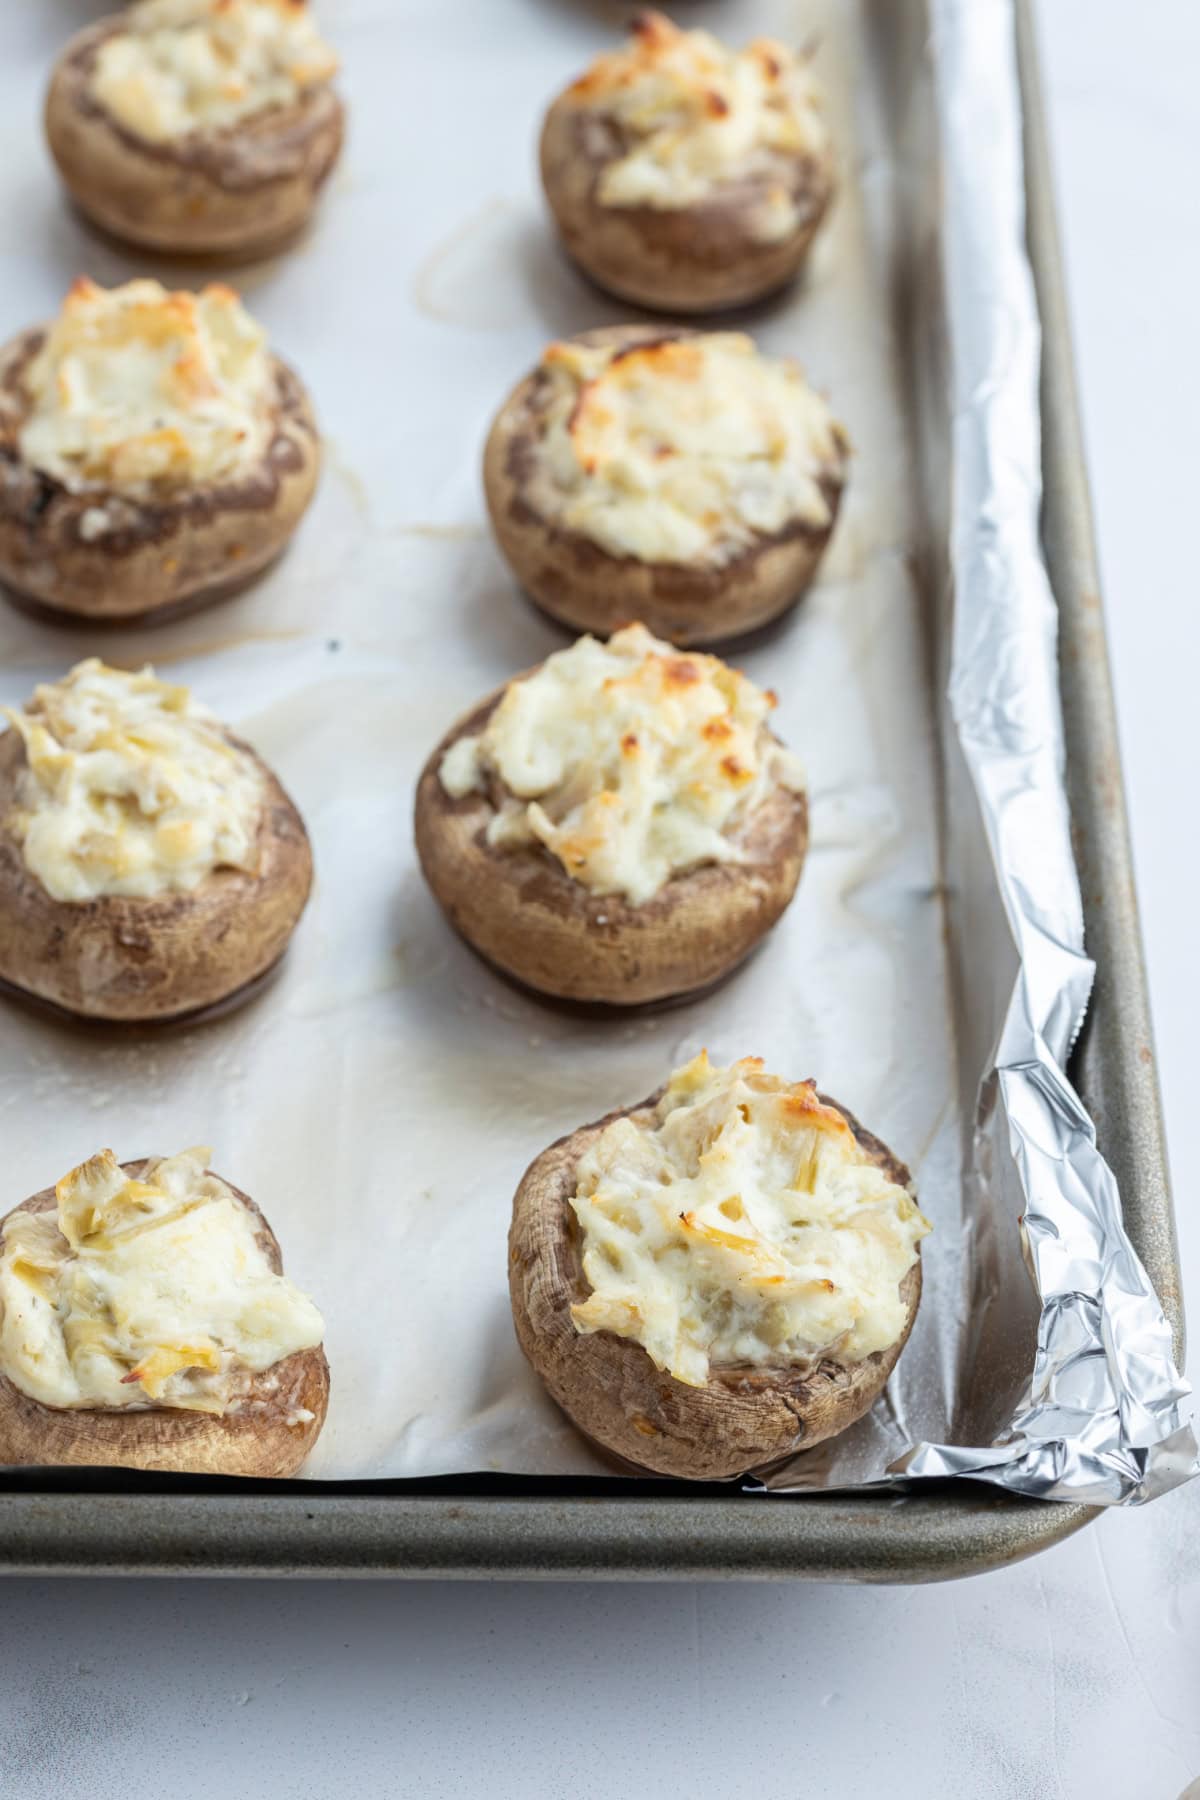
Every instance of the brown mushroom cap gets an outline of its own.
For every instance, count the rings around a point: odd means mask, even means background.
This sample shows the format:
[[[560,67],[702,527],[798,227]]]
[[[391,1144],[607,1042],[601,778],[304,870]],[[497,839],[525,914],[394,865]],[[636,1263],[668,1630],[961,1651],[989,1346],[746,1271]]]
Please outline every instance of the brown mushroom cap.
[[[0,1373],[0,1464],[34,1466],[73,1465],[282,1479],[294,1475],[307,1458],[324,1424],[329,1397],[329,1370],[322,1346],[293,1353],[269,1369],[251,1376],[242,1409],[221,1416],[162,1406],[128,1410],[53,1408],[30,1397]],[[275,1273],[283,1273],[280,1246],[259,1208],[244,1192],[225,1183],[257,1221],[257,1239]],[[25,1200],[13,1213],[55,1211],[55,1189],[47,1188]],[[134,1179],[144,1173],[150,1158],[121,1164],[125,1173]],[[302,1408],[314,1416],[290,1426],[287,1420]],[[0,1242],[3,1236],[9,1213],[0,1225]]]
[[[0,736],[0,981],[71,1013],[95,1019],[147,1023],[177,1018],[212,1006],[248,988],[280,959],[303,911],[312,883],[312,852],[302,818],[276,777],[247,746],[227,732],[226,739],[256,762],[266,785],[258,835],[259,867],[255,874],[232,868],[215,868],[195,889],[147,898],[112,896],[77,902],[55,900],[26,866],[21,845],[7,824],[26,757],[21,735],[11,729]]]
[[[530,481],[549,390],[543,373],[536,368],[510,394],[492,424],[484,454],[484,486],[491,522],[501,550],[521,584],[542,610],[571,629],[606,636],[635,618],[658,636],[683,647],[713,646],[746,635],[787,612],[811,582],[836,523],[849,447],[839,433],[842,454],[820,473],[819,485],[831,512],[828,526],[813,527],[798,520],[721,562],[667,563],[613,555],[588,537],[540,514],[530,499]],[[625,325],[582,332],[573,340],[583,344],[624,346],[674,340],[692,335],[688,330]]]
[[[481,732],[507,689],[500,689],[452,727],[428,760],[418,783],[415,811],[416,845],[425,879],[453,927],[487,961],[539,993],[573,1001],[628,1006],[663,1000],[706,989],[732,972],[777,921],[795,892],[808,846],[807,797],[778,785],[731,836],[748,854],[745,862],[708,865],[674,876],[649,900],[635,906],[619,894],[598,895],[566,874],[560,862],[543,846],[499,848],[486,843],[486,828],[496,809],[482,791],[455,798],[444,789],[439,774],[444,754],[461,738]]]
[[[546,117],[540,141],[540,169],[545,195],[566,249],[583,271],[608,292],[638,305],[679,315],[708,314],[760,300],[793,278],[802,265],[836,190],[832,150],[780,160],[777,171],[726,182],[704,201],[680,209],[605,205],[598,199],[598,184],[607,165],[626,152],[627,141],[615,120],[579,107],[564,93],[553,103]],[[759,201],[782,181],[797,205],[797,224],[784,238],[763,241],[752,228]]]
[[[656,1473],[698,1480],[724,1479],[758,1469],[842,1432],[867,1412],[884,1388],[914,1323],[921,1292],[920,1255],[900,1285],[908,1316],[903,1330],[892,1346],[850,1366],[826,1357],[815,1367],[713,1365],[706,1385],[692,1388],[657,1368],[641,1344],[606,1331],[580,1334],[569,1311],[591,1291],[582,1269],[582,1233],[569,1202],[577,1190],[579,1161],[602,1131],[618,1117],[652,1124],[658,1094],[638,1106],[619,1110],[548,1147],[526,1171],[515,1196],[509,1239],[509,1283],[515,1326],[522,1350],[560,1407],[580,1430],[617,1458]],[[822,1103],[841,1112],[859,1143],[892,1182],[910,1187],[909,1171],[838,1103],[822,1095]]]
[[[128,28],[126,18],[114,14],[79,32],[69,41],[54,67],[45,104],[46,137],[62,180],[80,210],[103,229],[130,243],[169,253],[220,255],[224,262],[261,256],[282,247],[303,228],[339,155],[344,135],[344,108],[336,93],[327,85],[313,86],[290,105],[271,107],[217,129],[197,131],[172,142],[151,142],[120,123],[93,96],[89,82],[101,43]]]
[[[145,502],[104,488],[73,492],[23,461],[18,441],[29,403],[23,387],[24,372],[44,342],[45,328],[30,328],[0,348],[0,582],[16,596],[56,613],[107,621],[160,621],[184,606],[215,600],[243,587],[281,553],[313,497],[320,468],[320,440],[307,392],[294,372],[277,357],[271,357],[275,383],[271,437],[262,459],[243,473]],[[90,535],[84,518],[99,508],[111,521],[102,535]]]

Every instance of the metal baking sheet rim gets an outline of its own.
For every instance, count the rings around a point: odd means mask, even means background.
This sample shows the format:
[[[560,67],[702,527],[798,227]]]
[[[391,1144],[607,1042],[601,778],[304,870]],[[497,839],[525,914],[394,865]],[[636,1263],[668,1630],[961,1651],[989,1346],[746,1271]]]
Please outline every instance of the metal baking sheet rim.
[[[1003,1566],[1059,1541],[1096,1517],[1098,1507],[1030,1499],[959,1481],[912,1491],[792,1497],[786,1506],[751,1504],[729,1494],[648,1495],[644,1484],[613,1484],[612,1494],[564,1481],[550,1494],[523,1483],[449,1481],[389,1493],[302,1484],[292,1491],[171,1491],[110,1476],[85,1491],[64,1491],[33,1475],[0,1491],[0,1570],[26,1573],[618,1577],[795,1577],[886,1582],[945,1579]],[[1043,319],[1044,534],[1046,558],[1061,617],[1062,685],[1073,813],[1082,868],[1087,935],[1103,971],[1075,1068],[1121,1187],[1127,1230],[1164,1306],[1182,1363],[1184,1327],[1162,1120],[1120,782],[1101,799],[1089,775],[1101,759],[1119,767],[1108,663],[1099,604],[1089,499],[1084,475],[1051,181],[1028,0],[1015,0],[1024,109],[1029,246]]]

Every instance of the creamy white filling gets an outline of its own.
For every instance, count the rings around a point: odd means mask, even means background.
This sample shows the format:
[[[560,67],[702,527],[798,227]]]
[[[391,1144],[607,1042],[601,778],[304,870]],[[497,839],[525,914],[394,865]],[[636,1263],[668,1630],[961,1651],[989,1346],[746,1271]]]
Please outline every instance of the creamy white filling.
[[[90,80],[91,95],[121,124],[151,142],[173,141],[197,131],[220,129],[271,108],[292,105],[309,89],[332,78],[338,67],[337,57],[321,37],[303,0],[146,0],[129,9],[121,30],[105,40],[96,57]]]
[[[661,14],[643,14],[625,47],[599,59],[566,93],[571,104],[613,120],[630,147],[603,167],[596,195],[605,206],[680,210],[703,202],[730,184],[757,177],[765,195],[751,219],[757,237],[766,242],[788,236],[801,221],[801,208],[789,175],[796,158],[819,156],[828,144],[821,91],[806,61],[776,41],[759,40],[735,52],[704,31],[681,31]]]
[[[5,823],[20,844],[25,865],[55,900],[77,902],[117,895],[147,898],[167,891],[193,891],[217,867],[258,868],[258,832],[266,793],[258,764],[228,741],[220,724],[181,687],[158,681],[150,669],[128,674],[93,660],[77,665],[61,683],[40,686],[26,710],[7,714],[24,742],[26,762],[17,781],[16,804]]]
[[[317,1307],[287,1279],[274,1273],[256,1236],[257,1220],[222,1180],[205,1172],[210,1151],[200,1148],[152,1161],[138,1179],[127,1178],[110,1150],[101,1152],[57,1183],[57,1210],[12,1213],[4,1223],[0,1251],[0,1369],[25,1395],[52,1407],[121,1409],[159,1406],[222,1413],[235,1408],[250,1376],[270,1369],[283,1358],[321,1343],[324,1328]]]
[[[549,658],[535,674],[511,684],[480,735],[460,739],[443,758],[439,776],[446,791],[457,798],[498,781],[504,796],[488,826],[487,841],[503,849],[542,843],[558,860],[567,874],[596,894],[621,894],[636,905],[650,900],[674,875],[706,863],[744,860],[736,834],[775,787],[804,788],[800,763],[771,737],[766,724],[775,699],[715,657],[676,651],[636,624],[616,633],[606,645],[588,636]]]
[[[141,498],[239,475],[262,457],[270,437],[275,381],[265,336],[229,287],[210,285],[198,293],[169,292],[154,280],[136,280],[108,291],[83,278],[72,286],[59,316],[23,377],[30,405],[17,442],[23,460],[77,493],[102,488]],[[96,535],[101,527],[89,508],[87,529]]]
[[[727,1069],[714,1068],[703,1053],[672,1076],[651,1124],[621,1118],[604,1129],[581,1159],[572,1206],[582,1231],[582,1267],[592,1292],[571,1310],[579,1332],[609,1331],[640,1343],[658,1367],[688,1385],[704,1385],[712,1365],[785,1366],[830,1357],[850,1365],[892,1345],[905,1327],[906,1309],[899,1290],[930,1227],[907,1190],[897,1185],[862,1151],[841,1114],[818,1101],[812,1082],[793,1084],[764,1073],[759,1059],[746,1059]]]
[[[832,509],[821,479],[840,476],[847,442],[829,407],[807,384],[797,364],[764,357],[744,334],[721,332],[621,348],[568,341],[549,346],[540,365],[544,396],[528,489],[529,502],[543,517],[589,539],[612,556],[685,565],[727,562],[757,542],[795,526],[819,532],[831,525]]]

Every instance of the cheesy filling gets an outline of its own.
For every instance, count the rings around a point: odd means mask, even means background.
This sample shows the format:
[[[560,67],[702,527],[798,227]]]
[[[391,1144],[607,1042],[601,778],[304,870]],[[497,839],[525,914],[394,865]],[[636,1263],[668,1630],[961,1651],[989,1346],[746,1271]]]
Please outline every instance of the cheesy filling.
[[[846,449],[844,434],[826,403],[809,387],[796,363],[764,357],[745,334],[722,332],[619,348],[567,341],[549,346],[540,365],[545,401],[527,492],[530,504],[548,521],[585,536],[611,555],[672,564],[725,563],[763,539],[796,526],[819,532],[830,527],[833,512],[821,478],[839,478]]]
[[[264,1372],[291,1354],[321,1344],[324,1328],[317,1307],[287,1279],[274,1273],[256,1235],[257,1219],[223,1181],[205,1170],[210,1151],[197,1147],[166,1159],[153,1159],[138,1180],[127,1177],[109,1149],[98,1153],[57,1183],[57,1210],[14,1213],[5,1221],[0,1249],[0,1369],[26,1396],[52,1407],[121,1409],[157,1406],[223,1414],[244,1401],[249,1377]]]
[[[142,498],[235,476],[262,457],[270,439],[275,382],[264,334],[229,287],[211,284],[198,293],[166,291],[157,281],[138,279],[107,291],[85,278],[74,283],[43,344],[23,375],[30,405],[17,443],[22,459],[76,493],[98,488]]]
[[[130,10],[121,30],[106,39],[98,50],[90,80],[90,94],[116,121],[149,142],[170,142],[196,132],[223,128],[267,109],[295,104],[308,90],[333,78],[339,59],[321,37],[303,0],[145,0]]]
[[[771,737],[766,722],[776,699],[713,656],[679,653],[637,624],[615,634],[606,645],[589,636],[551,657],[531,676],[511,683],[481,734],[460,739],[443,757],[441,784],[453,797],[499,788],[501,797],[487,830],[487,842],[504,850],[542,843],[568,874],[595,894],[620,894],[636,905],[650,900],[674,875],[703,864],[745,859],[735,833],[777,785],[802,792],[805,778],[797,760]]]
[[[650,12],[636,20],[631,38],[621,49],[598,59],[566,93],[571,104],[614,121],[629,148],[605,164],[597,185],[597,199],[606,206],[678,210],[703,202],[727,184],[766,177],[765,197],[755,209],[756,236],[767,242],[788,236],[801,223],[801,208],[790,175],[796,159],[821,155],[828,143],[821,92],[806,60],[779,43],[763,39],[735,52],[703,30],[682,31],[662,15]]]
[[[265,795],[259,764],[228,741],[219,722],[191,698],[188,688],[158,681],[150,668],[129,674],[92,659],[78,665],[58,684],[39,686],[25,711],[7,713],[25,746],[25,764],[17,780],[16,805],[4,823],[20,844],[26,866],[55,900],[77,902],[118,895],[145,898],[166,892],[194,890],[215,868],[230,867],[252,872],[259,866],[258,833]]]
[[[898,1291],[930,1226],[908,1191],[892,1182],[859,1145],[841,1113],[819,1101],[812,1081],[794,1084],[763,1072],[761,1059],[747,1058],[729,1068],[713,1068],[704,1052],[672,1076],[650,1125],[619,1118],[602,1131],[580,1161],[572,1207],[582,1232],[582,1265],[591,1293],[570,1311],[579,1332],[609,1331],[641,1343],[657,1367],[689,1386],[703,1386],[713,1365],[773,1366],[810,1364],[826,1356],[851,1365],[893,1344],[904,1328],[907,1308]]]

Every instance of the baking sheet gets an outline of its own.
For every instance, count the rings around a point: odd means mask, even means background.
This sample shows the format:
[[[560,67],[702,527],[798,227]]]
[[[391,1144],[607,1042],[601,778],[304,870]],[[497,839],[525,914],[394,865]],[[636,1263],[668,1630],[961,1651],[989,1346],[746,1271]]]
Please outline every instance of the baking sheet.
[[[322,15],[344,57],[351,144],[313,235],[290,255],[233,277],[313,393],[329,449],[323,488],[290,556],[247,596],[153,632],[59,628],[0,613],[0,699],[11,704],[85,654],[169,667],[271,761],[303,810],[315,843],[317,889],[281,976],[263,997],[232,1018],[153,1036],[78,1029],[5,1008],[0,1076],[9,1205],[104,1144],[125,1158],[208,1141],[216,1168],[257,1197],[280,1235],[289,1271],[323,1307],[333,1383],[329,1422],[305,1473],[315,1477],[417,1476],[473,1470],[582,1474],[602,1466],[542,1394],[514,1344],[506,1290],[505,1241],[512,1192],[526,1164],[547,1142],[613,1106],[641,1098],[702,1044],[720,1061],[751,1053],[795,1078],[813,1074],[908,1159],[936,1233],[926,1246],[926,1299],[891,1400],[841,1442],[832,1476],[869,1480],[910,1442],[947,1436],[954,1413],[961,1140],[939,860],[934,666],[903,319],[892,294],[907,173],[893,159],[899,68],[870,6],[770,0],[737,8],[736,35],[814,36],[841,147],[843,188],[803,289],[744,318],[766,350],[798,355],[849,426],[857,454],[842,517],[818,586],[787,626],[737,660],[755,680],[780,692],[779,730],[809,767],[813,846],[797,901],[762,952],[716,996],[647,1017],[584,1019],[517,994],[457,943],[424,889],[411,845],[411,794],[423,758],[449,722],[486,691],[568,641],[524,603],[486,533],[477,465],[490,414],[550,338],[633,315],[586,287],[561,258],[543,221],[532,162],[536,130],[546,101],[621,25],[626,8],[510,0],[503,7],[345,0]],[[39,85],[62,36],[99,10],[26,1],[5,8],[6,57],[0,75],[0,246],[6,333],[50,313],[77,272],[109,284],[143,271],[184,283],[195,273],[99,244],[64,209],[40,144],[35,115]],[[728,7],[696,5],[688,20],[729,31]]]
[[[516,995],[451,939],[419,882],[408,837],[411,787],[427,749],[459,710],[564,640],[517,597],[481,522],[477,452],[493,408],[550,337],[627,316],[574,277],[543,227],[531,150],[544,101],[623,24],[623,9],[515,0],[503,10],[415,3],[378,14],[363,1],[325,14],[345,53],[355,135],[318,230],[298,252],[243,273],[239,285],[311,385],[327,432],[327,482],[290,558],[243,600],[156,633],[89,633],[0,618],[0,699],[14,701],[85,653],[168,667],[259,745],[297,796],[316,840],[318,892],[281,980],[247,1012],[206,1026],[146,1036],[52,1025],[13,1008],[0,1043],[0,1108],[9,1115],[10,1204],[107,1140],[124,1156],[211,1140],[215,1165],[258,1196],[277,1225],[292,1271],[325,1308],[335,1397],[310,1476],[418,1476],[474,1470],[584,1474],[601,1468],[527,1375],[512,1338],[503,1279],[510,1192],[530,1155],[581,1120],[642,1096],[704,1042],[721,1061],[754,1050],[791,1075],[815,1074],[907,1157],[938,1230],[925,1250],[926,1304],[888,1395],[855,1430],[772,1473],[774,1489],[864,1485],[894,1475],[977,1476],[1026,1493],[1115,1502],[1147,1498],[1196,1472],[1167,1323],[1121,1225],[1119,1195],[1062,1066],[1091,987],[1066,828],[1053,609],[1037,546],[1037,320],[1022,240],[1020,142],[1010,0],[742,6],[733,30],[815,40],[842,146],[843,194],[802,290],[743,317],[767,348],[802,355],[859,445],[857,473],[820,584],[798,616],[740,660],[783,695],[780,726],[811,769],[814,846],[798,902],[755,962],[716,997],[669,1013],[600,1022]],[[91,243],[55,197],[29,102],[63,35],[100,9],[24,7],[6,18],[0,244],[11,330],[52,311],[73,275],[197,277]],[[688,19],[730,32],[729,7],[694,7]],[[461,127],[486,119],[487,161]]]

